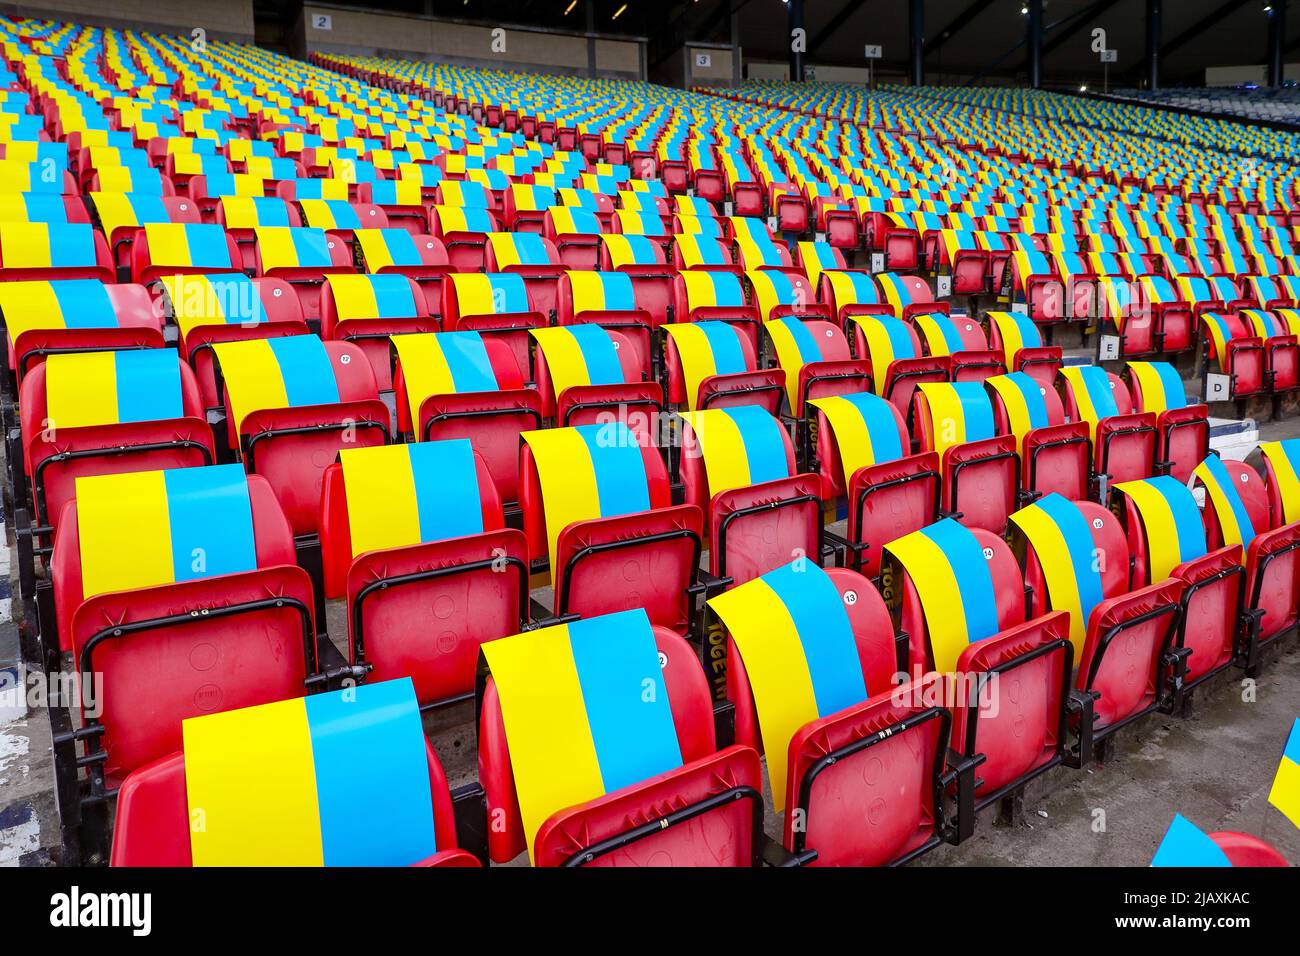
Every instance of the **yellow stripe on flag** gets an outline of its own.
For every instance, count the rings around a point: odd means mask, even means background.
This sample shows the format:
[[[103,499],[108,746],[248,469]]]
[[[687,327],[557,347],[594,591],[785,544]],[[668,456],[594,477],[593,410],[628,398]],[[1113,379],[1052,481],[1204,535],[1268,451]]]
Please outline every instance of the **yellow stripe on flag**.
[[[969,644],[965,611],[960,590],[948,559],[938,544],[922,532],[914,532],[887,544],[887,550],[905,568],[921,600],[936,671],[940,673],[953,672],[962,653]],[[917,573],[916,569],[940,569],[938,573]],[[896,587],[902,587],[902,580],[894,582]]]
[[[716,374],[716,365],[708,337],[696,323],[676,323],[663,326],[664,331],[671,337],[677,349],[685,382],[686,404],[689,411],[696,411],[700,385],[705,379]]]
[[[238,432],[246,415],[261,409],[288,407],[288,399],[280,367],[268,341],[261,339],[221,343],[214,346],[231,404],[230,412]]]
[[[708,603],[726,625],[735,642],[753,690],[765,749],[774,807],[779,813],[785,809],[789,742],[802,726],[819,717],[814,689],[803,645],[786,606],[766,582],[756,578],[757,585],[723,593],[711,599]]]
[[[710,497],[735,488],[748,487],[751,483],[748,457],[743,437],[736,423],[723,408],[680,415],[693,430],[705,462]]]
[[[390,340],[397,352],[408,400],[408,405],[413,429],[418,437],[422,435],[419,425],[420,406],[430,395],[455,394],[454,379],[434,332],[391,336]]]
[[[483,644],[483,652],[498,688],[502,714],[510,744],[510,758],[530,860],[539,827],[556,811],[588,801],[604,793],[604,785],[565,624]]]
[[[323,866],[324,861],[315,772],[305,701],[300,698],[256,707],[240,709],[183,721],[186,787],[190,814],[190,844],[194,866]],[[255,780],[260,797],[250,800],[246,788]]]
[[[557,574],[556,559],[558,537],[563,529],[573,523],[600,517],[598,488],[590,452],[581,434],[573,427],[524,432],[522,437],[531,449],[540,476],[548,539],[548,553],[552,578]]]
[[[47,398],[47,417],[52,430],[116,423],[117,417],[116,353],[109,351],[72,354],[57,354],[49,356],[46,366]]]
[[[389,445],[362,449],[346,449],[339,453],[344,475],[352,552],[353,557],[369,551],[420,544],[420,523],[415,483],[407,445]]]
[[[166,490],[163,471],[144,472],[82,477],[76,480],[77,516],[82,568],[82,589],[84,597],[173,583],[174,571]]]

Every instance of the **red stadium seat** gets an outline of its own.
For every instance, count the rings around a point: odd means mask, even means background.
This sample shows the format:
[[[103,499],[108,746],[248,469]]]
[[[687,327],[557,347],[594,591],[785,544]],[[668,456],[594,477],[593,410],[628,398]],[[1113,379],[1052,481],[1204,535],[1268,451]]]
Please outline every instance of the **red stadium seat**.
[[[361,349],[370,363],[380,392],[392,390],[390,346],[389,335],[441,331],[437,319],[430,316],[423,293],[413,280],[404,275],[388,274],[358,275],[354,274],[327,276],[321,293],[321,337],[325,340],[350,341]]]

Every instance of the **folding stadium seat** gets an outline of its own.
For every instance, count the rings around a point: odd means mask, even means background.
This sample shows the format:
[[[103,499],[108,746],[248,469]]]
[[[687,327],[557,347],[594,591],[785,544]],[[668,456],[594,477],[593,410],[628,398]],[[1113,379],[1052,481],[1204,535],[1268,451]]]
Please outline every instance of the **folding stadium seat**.
[[[923,356],[916,329],[911,325],[891,315],[876,313],[849,314],[853,332],[854,354],[871,366],[874,391],[892,402],[911,423],[913,395],[919,384],[926,382],[947,382],[949,377],[950,364],[946,357]]]
[[[1150,412],[1134,412],[1131,394],[1121,379],[1098,366],[1069,366],[1061,369],[1058,379],[1058,387],[1068,420],[1087,422],[1092,440],[1094,493],[1099,501],[1106,502],[1107,488],[1121,482],[1155,476],[1159,439],[1157,415]]]
[[[188,197],[189,182],[195,177],[213,174],[224,174],[233,172],[228,158],[217,153],[206,154],[190,151],[169,152],[163,160],[162,171],[179,195]],[[174,139],[164,141],[170,143],[177,142],[192,143],[197,141],[188,139]]]
[[[764,322],[789,317],[793,317],[801,320],[818,319],[833,321],[830,306],[816,301],[816,286],[805,276],[795,269],[783,270],[765,268],[744,273],[749,288],[751,301],[758,307],[759,314]]]
[[[300,696],[317,667],[312,589],[307,574],[295,565],[291,531],[268,483],[234,464],[84,477],[77,480],[75,500],[65,504],[51,562],[59,646],[72,651],[77,673],[97,675],[90,698],[82,701],[82,730],[56,743],[56,766],[62,794],[81,792],[83,814],[102,804],[130,772],[182,748],[182,720],[202,714]],[[78,766],[90,767],[89,782],[77,788]],[[42,620],[43,638],[54,641],[54,629]]]
[[[1079,732],[1078,751],[1071,765],[1086,764],[1095,743],[1163,703],[1163,682],[1174,666],[1173,642],[1179,619],[1180,581],[1166,580],[1147,585],[1140,579],[1130,580],[1130,544],[1118,519],[1102,505],[1087,501],[1071,502],[1055,494],[1046,496],[1011,516],[1011,542],[1024,570],[1032,615],[1067,611],[1066,633],[1078,662],[1075,683],[1077,690],[1070,720]]]
[[[943,481],[941,500],[942,514],[955,517],[968,527],[982,528],[1000,534],[1005,530],[1007,518],[1016,507],[1019,487],[1017,441],[1014,436],[997,434],[992,402],[988,392],[980,382],[946,383],[927,382],[919,384],[913,398],[915,433],[921,451],[935,451],[939,456]]]
[[[363,350],[349,342],[323,342],[313,334],[215,343],[213,348],[223,389],[227,439],[249,473],[264,476],[275,491],[296,537],[317,532],[322,474],[341,449],[387,443],[389,412],[379,398],[374,376]]]
[[[1013,252],[1010,262],[1009,285],[1001,285],[1003,291],[1013,296],[1023,297],[1026,316],[1030,322],[1047,324],[1069,320],[1074,314],[1072,307],[1075,301],[1067,292],[1067,281],[1057,271],[1049,254],[1039,250],[1022,248]]]
[[[256,228],[256,275],[281,278],[293,287],[300,301],[304,317],[313,328],[319,324],[321,287],[329,274],[355,272],[350,245],[318,228],[273,226]]]
[[[833,316],[847,332],[851,327],[850,320],[854,315],[893,315],[893,309],[882,301],[879,290],[869,272],[856,270],[830,270],[819,273],[818,300],[830,307]]]
[[[814,319],[806,321],[798,316],[786,314],[765,322],[764,328],[772,345],[777,364],[784,372],[787,389],[787,406],[792,417],[798,419],[805,417],[805,402],[813,398],[866,390],[871,387],[872,367],[868,360],[851,356],[848,340],[839,326],[831,322]]]
[[[882,568],[882,593],[895,613],[900,633],[908,636],[906,652],[909,672],[916,675],[934,672],[954,682],[952,750],[968,762],[979,762],[973,798],[975,810],[1019,790],[1031,779],[1064,761],[1069,745],[1067,726],[1069,683],[1073,659],[1068,616],[1051,614],[1027,620],[1024,580],[1013,553],[1000,536],[983,529],[969,529],[949,518],[886,544]]]
[[[327,276],[321,293],[321,337],[325,340],[349,341],[358,345],[369,361],[380,392],[392,391],[390,346],[389,335],[440,331],[438,320],[430,316],[423,293],[413,280],[404,275],[386,273],[377,275],[344,274]]]
[[[214,222],[217,207],[223,200],[233,198],[256,198],[269,196],[289,203],[293,197],[280,197],[277,186],[260,176],[245,173],[230,174],[214,173],[193,177],[189,184],[189,198],[198,205],[204,222]]]
[[[130,250],[142,227],[148,223],[200,223],[201,218],[197,204],[185,197],[169,196],[139,196],[126,193],[94,193],[89,197],[101,227],[108,240],[115,264],[120,272],[129,269]]]
[[[256,230],[261,227],[276,226],[302,227],[302,221],[297,208],[279,197],[251,196],[224,196],[215,205],[212,220],[224,228],[240,249],[242,268],[250,273],[256,270]]]
[[[131,247],[131,274],[133,283],[148,284],[166,275],[187,274],[206,274],[242,271],[242,258],[234,241],[222,227],[214,224],[172,223],[149,223],[137,232]]]
[[[182,750],[140,768],[125,779],[118,795],[110,866],[429,866],[472,867],[479,864],[471,854],[457,847],[452,799],[442,766],[423,732],[410,682],[395,681],[204,716],[186,723]],[[196,831],[190,820],[201,810],[211,811],[211,825]]]
[[[1210,431],[1207,407],[1203,404],[1188,404],[1185,386],[1176,369],[1167,362],[1131,362],[1127,364],[1127,381],[1136,412],[1156,414],[1159,438],[1158,461],[1160,470],[1185,483],[1190,480],[1192,471],[1208,454]]]
[[[936,521],[940,503],[940,457],[934,452],[911,454],[911,440],[902,415],[894,404],[870,391],[812,399],[809,404],[816,409],[815,440],[807,470],[820,474],[823,499],[845,498],[847,513],[846,539],[830,538],[843,549],[857,569],[873,577],[879,574],[881,549],[885,543]]]
[[[398,335],[391,338],[396,363],[393,378],[396,395],[398,431],[412,441],[424,441],[469,438],[476,453],[483,459],[503,501],[513,504],[519,500],[519,452],[522,432],[543,426],[543,401],[536,389],[527,386],[509,342],[471,330],[420,335]]]
[[[652,356],[652,334],[659,324],[651,313],[638,299],[638,293],[647,287],[638,285],[633,276],[624,272],[603,272],[567,271],[559,282],[556,319],[560,325],[596,324],[610,330],[622,332],[632,342],[642,363],[648,367]]]
[[[504,525],[502,502],[486,465],[464,438],[344,450],[324,474],[320,523],[326,597],[347,599],[349,664],[368,667],[367,683],[409,676],[422,710],[471,699],[480,644],[523,631],[529,619],[529,561],[524,533]],[[427,611],[436,608],[436,632],[429,631]]]
[[[373,204],[351,203],[341,200],[317,199],[301,199],[297,202],[302,212],[305,226],[325,230],[328,235],[346,244],[351,244],[355,231],[362,229],[386,229],[389,225],[387,217],[380,207]]]
[[[759,346],[759,329],[761,322],[757,307],[749,302],[739,275],[733,272],[700,270],[688,270],[678,274],[674,280],[672,316],[676,323],[716,320],[735,325],[749,340],[757,354]]]
[[[502,224],[507,231],[544,233],[544,221],[546,211],[557,203],[556,192],[549,187],[531,184],[513,183],[505,195],[502,219]]]
[[[1174,572],[1188,584],[1184,597],[1184,619],[1180,625],[1180,646],[1193,646],[1185,677],[1184,689],[1233,662],[1254,674],[1261,649],[1294,630],[1300,581],[1300,524],[1270,525],[1268,491],[1258,472],[1241,462],[1224,460],[1211,453],[1193,472],[1193,483],[1205,489],[1206,502],[1203,510],[1208,556],[1190,562]],[[1238,597],[1240,605],[1228,603]]]
[[[1203,328],[1208,358],[1217,361],[1221,373],[1230,376],[1230,398],[1237,399],[1260,393],[1267,387],[1266,360],[1263,341],[1248,322],[1244,313],[1203,312],[1200,317]]]
[[[113,193],[128,193],[140,196],[175,196],[175,189],[170,179],[159,170],[151,167],[101,167],[94,169],[86,185],[86,192],[90,194],[102,192]]]
[[[843,252],[837,247],[826,241],[799,241],[795,247],[794,266],[805,275],[814,290],[819,292],[821,285],[821,274],[828,272],[844,272],[847,268]]]
[[[451,266],[457,272],[472,272],[484,270],[487,235],[499,231],[498,219],[487,209],[474,209],[451,206],[429,206],[429,232],[443,243]]]
[[[763,837],[761,769],[756,752],[740,745],[716,750],[711,692],[697,655],[682,638],[649,622],[643,611],[633,610],[543,628],[484,645],[485,677],[479,697],[479,778],[485,790],[488,817],[501,823],[488,830],[490,859],[505,863],[526,850],[536,866],[758,866]],[[579,691],[597,672],[625,674],[633,680],[610,684],[600,700]],[[665,690],[645,704],[641,687],[646,679]],[[536,693],[539,682],[552,689],[544,696]]]
[[[937,274],[942,270],[947,272],[951,285],[951,295],[976,297],[989,291],[989,278],[991,267],[989,251],[979,248],[974,232],[945,229],[940,232],[933,242],[933,251],[928,253],[929,271]]]
[[[909,272],[920,268],[922,263],[920,233],[905,224],[904,217],[895,213],[863,213],[863,233],[866,247],[872,251],[879,251],[884,255],[884,267],[891,272]]]
[[[1091,459],[1090,434],[1087,422],[1067,421],[1060,397],[1052,387],[1043,385],[1023,371],[985,379],[992,402],[997,434],[1013,436],[1020,458],[1020,495],[1022,500],[1032,500],[1045,494],[1058,493],[1070,500],[1087,499],[1091,487],[1090,474]]]
[[[1269,391],[1275,394],[1294,390],[1300,386],[1300,311],[1293,309],[1281,309],[1274,312],[1247,308],[1239,310],[1238,317],[1263,343],[1265,364],[1265,373]]]
[[[1181,275],[1176,278],[1177,288],[1184,302],[1188,303],[1192,311],[1193,319],[1199,319],[1202,313],[1208,311],[1225,312],[1234,312],[1251,306],[1251,300],[1242,297],[1241,291],[1230,276],[1215,276],[1207,277],[1191,275]]]
[[[87,223],[0,222],[0,265],[5,281],[30,280],[95,279],[110,283],[116,278],[112,255],[103,234]]]
[[[565,268],[577,270],[595,270],[599,265],[602,228],[597,214],[585,209],[556,205],[545,210],[543,217],[543,235],[553,243]]]
[[[450,331],[479,331],[509,344],[519,369],[531,372],[530,330],[548,326],[547,316],[533,300],[526,278],[516,273],[467,274],[453,273],[444,282],[441,314],[443,329]],[[527,233],[517,238],[528,239]]]
[[[1124,500],[1116,506],[1126,528],[1135,579],[1153,584],[1170,579],[1184,584],[1176,640],[1180,658],[1171,669],[1172,693],[1180,696],[1205,678],[1231,664],[1236,656],[1245,577],[1242,543],[1229,544],[1214,551],[1208,550],[1206,530],[1196,500],[1188,486],[1169,475],[1116,485]],[[1208,466],[1198,468],[1196,475],[1210,493],[1221,492],[1229,476],[1226,468],[1216,467],[1217,457]]]
[[[690,629],[702,548],[703,514],[694,504],[673,505],[666,465],[659,452],[622,421],[524,432],[520,463],[520,498],[530,555],[546,555],[554,594],[553,614],[586,616],[643,607],[653,623],[683,635]]]
[[[147,288],[131,284],[108,285],[97,279],[0,281],[0,319],[4,323],[8,371],[5,394],[14,400],[24,377],[51,353],[163,347],[162,319],[155,311]]]
[[[649,353],[638,348],[629,335],[594,324],[572,324],[530,330],[537,344],[536,363],[537,388],[542,398],[545,414],[562,427],[608,421],[613,417],[624,421],[645,440],[654,443],[663,410],[663,389],[650,375]]]
[[[799,473],[793,443],[780,421],[760,407],[751,405],[683,413],[681,473],[686,503],[697,505],[706,516],[706,528],[710,534],[710,573],[738,585],[802,556],[816,565],[823,561],[820,485],[816,475]]]
[[[1053,388],[1058,371],[1063,363],[1063,351],[1060,346],[1044,345],[1040,330],[1027,314],[1019,312],[991,311],[985,313],[989,349],[1002,352],[1006,369],[1011,372],[1025,372],[1046,388]]]
[[[943,313],[916,313],[910,320],[918,331],[926,353],[932,358],[945,357],[949,368],[949,377],[953,382],[973,381],[978,382],[994,375],[1006,374],[1007,369],[1002,350],[990,349],[980,324],[971,316],[953,316]]]
[[[731,254],[722,240],[712,236],[696,234],[679,234],[674,237],[672,245],[672,263],[676,271],[699,270],[722,272],[739,272],[743,270],[734,262]]]
[[[361,229],[354,232],[354,252],[363,271],[373,274],[399,274],[411,278],[421,288],[431,309],[441,304],[442,285],[445,277],[451,270],[446,249],[440,240],[429,234],[413,235],[405,229],[390,227],[383,229]]]
[[[734,216],[729,220],[732,224],[737,264],[746,271],[753,272],[763,268],[795,272],[789,246],[774,240],[763,220]]]
[[[522,276],[534,308],[550,322],[555,320],[558,310],[558,288],[566,267],[554,243],[548,238],[532,233],[495,232],[487,234],[484,271],[490,273],[512,273]]]
[[[359,183],[357,187],[358,201],[363,204],[372,204],[383,213],[390,227],[403,229],[415,236],[424,235],[428,229],[428,212],[419,183],[410,180],[378,179],[373,182]]]
[[[736,740],[755,749],[765,748],[774,810],[784,813],[783,846],[802,863],[823,866],[895,865],[917,858],[942,843],[960,840],[958,821],[945,812],[943,793],[954,784],[969,800],[974,762],[963,761],[960,773],[946,770],[952,723],[947,708],[923,704],[920,682],[896,686],[897,650],[888,608],[870,581],[853,571],[786,565],[711,600],[710,605],[726,627],[726,691],[736,710]]]
[[[758,369],[755,348],[743,326],[719,320],[702,320],[697,322],[677,323],[661,326],[665,335],[664,361],[668,402],[692,411],[748,404],[759,405],[775,416],[780,413],[786,374],[780,369]]]

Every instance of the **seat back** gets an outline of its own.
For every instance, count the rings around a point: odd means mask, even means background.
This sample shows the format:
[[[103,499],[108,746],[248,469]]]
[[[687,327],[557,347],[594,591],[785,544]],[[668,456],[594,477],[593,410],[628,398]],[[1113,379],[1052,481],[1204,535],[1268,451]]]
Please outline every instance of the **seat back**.
[[[1093,469],[1096,474],[1108,476],[1111,484],[1148,477],[1156,473],[1155,465],[1158,448],[1157,418],[1154,413],[1133,413],[1130,393],[1122,380],[1098,366],[1063,367],[1057,379],[1067,417],[1072,421],[1082,421],[1088,424],[1093,439]]]
[[[1090,448],[1088,426],[1082,422],[1066,422],[1064,410],[1057,392],[1025,372],[1014,372],[985,380],[993,405],[997,433],[1014,435],[1021,455],[1020,481],[1024,491],[1039,494],[1059,493],[1069,500],[1080,500],[1089,496]]]
[[[805,400],[825,396],[866,390],[871,385],[871,367],[865,360],[852,360],[848,341],[840,327],[832,322],[816,320],[805,321],[793,315],[784,315],[768,321],[764,326],[775,352],[778,364],[785,373],[788,406],[793,416],[803,417]]]
[[[665,798],[678,805],[745,787],[759,790],[760,773],[754,753],[738,747],[721,752],[724,763],[709,764],[715,753],[711,694],[697,657],[681,637],[650,625],[643,612],[631,611],[542,629],[485,645],[479,701],[479,766],[489,817],[500,822],[487,833],[491,859],[505,863],[528,849],[535,864],[568,862],[579,851],[630,831],[627,820],[660,819]],[[676,865],[721,861],[750,866],[755,845],[751,843],[753,804],[741,799],[739,809],[720,808],[661,829],[590,862],[642,861],[642,851],[663,851]],[[578,690],[603,659],[607,667],[639,675],[634,684],[605,685],[605,695],[589,698]],[[544,700],[530,693],[544,671],[558,679]],[[649,707],[642,702],[643,679],[662,687]],[[626,695],[614,689],[635,686],[636,707],[628,711]],[[734,837],[719,844],[704,841],[703,836],[722,832]],[[590,812],[575,821],[566,811],[585,809]],[[593,824],[590,830],[565,825],[570,821]],[[547,780],[562,782],[560,786],[541,786]],[[538,849],[548,847],[544,861]],[[704,768],[724,770],[710,775]]]
[[[1169,475],[1117,484],[1114,489],[1118,498],[1114,505],[1125,526],[1133,565],[1133,585],[1156,584],[1169,578],[1177,566],[1206,554],[1207,550],[1205,528],[1194,496],[1188,487]]]
[[[918,385],[924,382],[947,382],[949,377],[949,364],[945,358],[922,357],[921,347],[914,328],[896,317],[874,313],[862,313],[849,316],[854,325],[854,353],[869,362],[874,392],[893,402],[910,422],[914,395]]]
[[[20,410],[24,466],[31,477],[36,522],[54,525],[61,516],[63,505],[74,497],[74,484],[80,476],[214,464],[216,453],[193,376],[170,349],[111,352],[79,352],[52,355],[23,380]]]
[[[107,753],[104,771],[111,780],[180,748],[182,718],[301,695],[304,678],[317,668],[312,588],[307,574],[295,565],[291,531],[268,483],[256,476],[246,476],[237,464],[210,467],[96,476],[78,479],[75,500],[66,504],[50,562],[60,646],[71,651],[81,673],[102,673],[96,717],[86,710],[85,721],[102,729],[97,746]]]
[[[693,583],[702,548],[703,516],[696,505],[672,506],[666,466],[658,451],[642,442],[626,424],[616,422],[530,432],[524,434],[520,468],[521,500],[530,554],[546,554],[558,612],[601,613],[644,606],[654,623],[683,633],[690,622],[688,587]]]
[[[996,435],[992,403],[988,392],[981,382],[968,381],[959,383],[920,383],[914,397],[916,433],[922,451],[935,451],[939,456],[944,477],[942,502],[944,511],[958,516],[964,524],[1001,533],[1006,527],[1007,516],[1014,510],[1019,483],[1015,438]]]
[[[741,404],[757,404],[775,416],[781,407],[785,377],[781,370],[758,370],[754,345],[743,325],[719,320],[698,321],[663,325],[665,333],[664,362],[668,400],[690,411]]]
[[[325,470],[341,449],[387,443],[390,413],[380,400],[371,368],[360,348],[350,342],[324,342],[311,335],[219,343],[213,347],[222,381],[230,446],[239,449],[247,471],[265,476],[274,488],[297,535],[316,532],[319,515],[321,481]]]
[[[1285,439],[1280,441],[1259,443],[1262,460],[1262,470],[1268,494],[1270,526],[1274,528],[1300,521],[1300,441],[1293,439]]]
[[[327,277],[321,292],[321,337],[326,340],[351,341],[361,349],[369,363],[380,391],[389,391],[392,387],[389,335],[440,331],[437,320],[429,316],[423,292],[413,280],[405,275],[388,273],[376,275],[341,274]]]
[[[905,704],[908,688],[893,687],[897,658],[889,612],[870,581],[846,569],[821,570],[797,562],[774,570],[708,602],[727,630],[727,697],[735,704],[737,742],[766,750],[774,809],[786,812],[785,846],[794,851],[816,849],[818,865],[876,865],[905,859],[934,838],[938,813],[937,754],[948,739],[946,712]]]
[[[1023,576],[1009,547],[999,536],[980,528],[969,529],[948,517],[939,522],[886,544],[881,573],[881,593],[895,614],[901,629],[909,635],[909,667],[915,679],[918,671],[953,672],[967,646],[987,639],[1004,630],[1024,622],[1026,614]]]
[[[1209,449],[1210,426],[1207,406],[1188,404],[1184,384],[1172,364],[1165,362],[1129,362],[1127,367],[1129,385],[1136,411],[1156,414],[1159,433],[1159,456],[1167,473],[1184,482],[1189,481],[1193,470],[1205,457]]]
[[[112,866],[272,865],[412,865],[456,847],[452,801],[440,762],[420,729],[418,712],[409,683],[396,681],[200,718],[187,725],[184,751],[163,758],[130,774],[118,797],[111,861]],[[205,807],[216,817],[213,828],[195,832],[189,824],[192,806]],[[268,792],[257,771],[290,771],[281,788]],[[311,745],[331,718],[329,744],[303,757],[303,745]],[[278,819],[279,823],[253,833],[233,822]],[[365,840],[358,839],[350,823],[359,817],[370,821]],[[305,710],[304,734],[289,729]],[[346,784],[364,769],[360,788]],[[340,827],[339,814],[347,814],[350,826]],[[340,702],[343,693],[355,695],[347,705]]]

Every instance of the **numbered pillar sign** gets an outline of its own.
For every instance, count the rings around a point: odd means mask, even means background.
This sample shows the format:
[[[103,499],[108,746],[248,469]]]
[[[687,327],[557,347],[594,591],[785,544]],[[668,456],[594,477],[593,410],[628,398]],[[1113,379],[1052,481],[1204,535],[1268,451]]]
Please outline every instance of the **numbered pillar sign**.
[[[314,14],[312,17],[312,28],[318,31],[332,31],[332,16],[325,14]]]
[[[1206,376],[1206,402],[1227,401],[1231,399],[1231,377],[1225,374],[1217,373],[1211,373]]]
[[[734,203],[730,200],[724,201],[724,216],[731,217],[734,213]]]
[[[866,45],[864,55],[865,58],[870,60],[881,59],[883,55],[883,49],[882,45]]]
[[[1018,302],[1011,305],[1011,311],[1023,315],[1029,315],[1029,310],[1028,303],[1024,302]]]
[[[1118,51],[1115,49],[1111,49],[1107,50],[1102,50],[1100,54],[1100,61],[1104,64],[1112,64],[1117,62],[1118,56]]]
[[[884,257],[883,253],[872,253],[871,258],[871,264],[870,268],[872,273],[878,273],[883,272],[885,268]]]
[[[1121,340],[1119,336],[1113,335],[1101,335],[1099,342],[1099,352],[1098,356],[1101,361],[1114,361],[1119,359],[1120,355]]]
[[[711,68],[711,54],[702,52],[697,52],[695,55],[695,65],[699,68]]]
[[[950,296],[952,292],[952,277],[949,275],[942,275],[937,277],[936,286],[936,294],[938,298],[945,298]]]
[[[777,216],[767,216],[767,225],[770,231],[775,232],[778,227]]]

